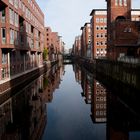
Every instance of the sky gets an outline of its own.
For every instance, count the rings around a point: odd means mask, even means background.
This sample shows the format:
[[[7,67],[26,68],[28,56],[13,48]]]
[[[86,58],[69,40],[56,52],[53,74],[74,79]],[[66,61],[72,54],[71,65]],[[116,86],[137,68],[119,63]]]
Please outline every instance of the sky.
[[[44,14],[45,18],[45,26],[50,26],[54,32],[58,32],[61,37],[62,35],[62,39],[65,43],[67,48],[71,48],[73,43],[74,43],[75,36],[81,35],[81,33],[80,29],[86,22],[90,22],[91,17],[90,16],[92,9],[102,9],[106,8],[106,4],[105,0],[36,0],[36,1],[40,7]],[[132,0],[132,8],[135,8],[140,9],[140,0]]]

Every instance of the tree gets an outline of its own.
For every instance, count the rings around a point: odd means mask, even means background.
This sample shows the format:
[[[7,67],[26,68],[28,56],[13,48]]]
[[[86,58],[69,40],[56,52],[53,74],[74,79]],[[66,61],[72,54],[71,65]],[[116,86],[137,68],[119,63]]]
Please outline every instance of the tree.
[[[43,60],[47,60],[48,50],[47,48],[44,48],[43,53]]]

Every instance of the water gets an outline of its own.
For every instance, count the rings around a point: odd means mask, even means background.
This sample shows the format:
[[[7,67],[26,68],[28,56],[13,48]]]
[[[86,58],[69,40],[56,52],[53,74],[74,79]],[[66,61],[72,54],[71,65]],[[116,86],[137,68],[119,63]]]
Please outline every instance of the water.
[[[121,87],[104,85],[104,80],[95,80],[95,75],[90,73],[83,69],[75,65],[62,65],[64,66],[55,67],[44,75],[41,76],[22,89],[19,93],[15,93],[15,95],[0,105],[0,140],[68,140],[136,140],[140,140],[140,121],[139,98],[139,93],[133,91],[124,87],[126,86]]]
[[[48,122],[42,139],[44,140],[46,139],[53,140],[89,140],[95,137],[98,139],[105,139],[105,131],[106,125],[104,124],[96,125],[96,123],[94,126],[90,117],[91,112],[90,109],[90,105],[86,105],[81,95],[82,89],[80,85],[75,81],[75,76],[71,65],[69,65],[65,67],[65,71],[66,71],[61,83],[60,88],[55,91],[53,95],[54,95],[52,103],[48,104],[47,110],[48,112]],[[96,133],[100,130],[103,130],[99,133]]]

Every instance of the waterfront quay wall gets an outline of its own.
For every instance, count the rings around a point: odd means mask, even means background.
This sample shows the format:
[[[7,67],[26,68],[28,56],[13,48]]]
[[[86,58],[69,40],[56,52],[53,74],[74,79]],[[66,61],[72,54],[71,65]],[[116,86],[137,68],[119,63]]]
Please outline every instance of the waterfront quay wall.
[[[140,64],[124,63],[126,62],[113,61],[105,59],[97,59],[90,61],[92,60],[85,60],[87,59],[83,60],[82,61],[83,66],[89,70],[91,72],[95,73],[96,77],[106,77],[107,79],[110,78],[117,81],[118,82],[125,84],[134,88],[140,90]]]
[[[4,93],[10,90],[14,91],[16,92],[18,87],[18,89],[19,89],[23,87],[32,81],[36,78],[38,77],[49,70],[51,67],[57,63],[57,61],[52,61],[54,62],[48,62],[44,63],[41,67],[38,67],[32,70],[22,73],[18,75],[15,75],[15,77],[13,77],[10,79],[0,84],[0,96]]]

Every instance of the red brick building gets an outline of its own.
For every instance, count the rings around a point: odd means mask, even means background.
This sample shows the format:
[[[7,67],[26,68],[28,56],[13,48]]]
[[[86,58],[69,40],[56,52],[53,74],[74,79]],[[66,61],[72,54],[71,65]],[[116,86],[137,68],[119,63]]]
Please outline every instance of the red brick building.
[[[91,27],[90,23],[84,23],[86,24],[82,27],[81,28],[82,32],[81,37],[81,56],[87,58],[91,58],[92,57],[91,54]]]
[[[93,9],[90,15],[91,17],[92,15],[91,22],[91,33],[92,55],[93,59],[95,58],[106,57],[106,53],[107,41],[107,11],[104,9]]]
[[[32,70],[33,68],[41,66],[43,62],[42,59],[42,53],[44,45],[44,15],[35,1],[35,0],[5,0],[1,0],[0,3],[0,30],[1,28],[0,37],[1,37],[0,42],[0,80],[8,78],[11,78],[11,76],[24,72],[28,70]]]
[[[61,38],[62,37],[58,35],[58,32],[52,32],[51,28],[50,27],[46,27],[45,30],[45,48],[49,49],[48,50],[48,60],[52,61],[53,60],[58,60],[59,55],[58,57],[58,55],[63,53],[63,49],[64,45],[63,47],[63,42]]]
[[[108,34],[107,39],[108,48],[107,49],[107,55],[109,59],[115,60],[123,56],[128,56],[135,57],[140,55],[139,53],[140,43],[140,22],[138,21],[133,21],[131,20],[132,16],[131,4],[131,0],[110,0],[106,0],[107,2],[107,20],[108,18],[107,25],[108,29],[107,34]],[[135,12],[136,14],[136,11]]]
[[[73,53],[77,56],[81,56],[81,36],[76,36],[75,39],[73,49]]]
[[[106,115],[107,111],[107,99],[106,101],[107,97],[107,93],[106,90],[98,81],[94,80],[93,87],[93,93],[92,97],[91,110],[92,114],[91,116],[94,122],[98,123],[102,122],[106,122],[107,120],[107,113]]]

